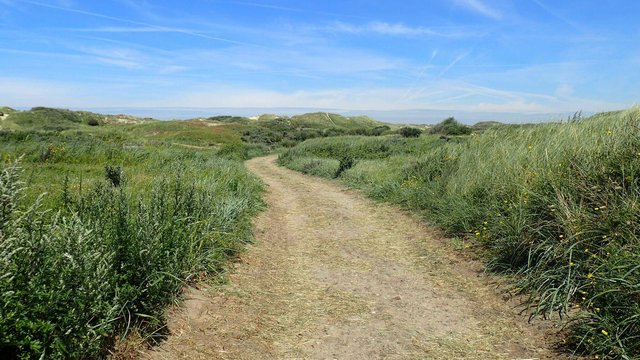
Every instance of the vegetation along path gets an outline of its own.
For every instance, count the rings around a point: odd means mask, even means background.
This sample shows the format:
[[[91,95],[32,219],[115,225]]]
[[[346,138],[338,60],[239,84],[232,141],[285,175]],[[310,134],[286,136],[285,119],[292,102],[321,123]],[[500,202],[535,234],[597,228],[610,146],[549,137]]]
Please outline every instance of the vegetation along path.
[[[378,204],[333,182],[304,175],[275,165],[276,156],[248,160],[247,167],[260,176],[269,188],[266,199],[270,207],[256,220],[256,242],[241,256],[225,286],[189,291],[184,308],[170,320],[169,328],[172,335],[158,348],[146,355],[153,359],[418,359],[503,359],[558,358],[549,348],[544,329],[528,323],[514,308],[515,302],[504,302],[488,277],[480,274],[478,264],[460,259],[431,231],[416,218],[388,205]]]

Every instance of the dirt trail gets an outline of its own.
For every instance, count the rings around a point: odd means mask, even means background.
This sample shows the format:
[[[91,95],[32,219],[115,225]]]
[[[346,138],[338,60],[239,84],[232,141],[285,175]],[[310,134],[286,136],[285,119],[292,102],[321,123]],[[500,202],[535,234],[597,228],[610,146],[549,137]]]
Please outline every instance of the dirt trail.
[[[151,359],[507,359],[559,358],[544,340],[545,330],[530,324],[513,309],[514,303],[503,301],[488,277],[480,274],[478,264],[460,259],[431,231],[416,218],[388,205],[378,204],[333,182],[307,176],[276,166],[272,156],[247,161],[248,168],[260,176],[268,186],[267,201],[270,207],[256,221],[256,242],[241,257],[230,276],[229,283],[221,287],[189,291],[184,307],[171,317],[169,328],[172,334],[164,344],[144,356]]]

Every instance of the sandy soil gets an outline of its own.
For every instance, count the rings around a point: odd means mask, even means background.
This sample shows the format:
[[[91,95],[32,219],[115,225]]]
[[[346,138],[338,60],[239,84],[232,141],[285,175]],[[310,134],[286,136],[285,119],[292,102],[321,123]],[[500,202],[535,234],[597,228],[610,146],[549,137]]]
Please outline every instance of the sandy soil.
[[[481,273],[479,264],[456,255],[444,241],[417,218],[388,205],[378,204],[333,182],[304,175],[276,166],[274,156],[250,160],[246,165],[269,185],[266,199],[270,207],[255,221],[256,240],[235,264],[227,284],[223,286],[188,290],[185,303],[170,316],[169,327],[171,334],[165,343],[142,357],[150,359],[553,359],[561,357],[551,350],[549,324],[528,324],[525,317],[518,314],[515,302],[505,302],[497,289],[495,280]]]

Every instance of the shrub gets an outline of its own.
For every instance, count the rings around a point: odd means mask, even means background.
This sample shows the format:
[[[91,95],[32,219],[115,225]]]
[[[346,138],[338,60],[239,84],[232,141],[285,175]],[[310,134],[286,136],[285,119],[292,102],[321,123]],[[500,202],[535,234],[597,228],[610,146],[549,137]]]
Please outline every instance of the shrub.
[[[105,168],[105,177],[114,187],[118,187],[122,184],[124,179],[123,174],[122,168],[120,166],[116,166],[106,165]]]
[[[352,155],[350,154],[344,154],[340,160],[339,166],[334,176],[336,178],[337,178],[345,171],[349,169],[354,165],[355,161]]]
[[[473,129],[466,125],[462,124],[457,121],[452,117],[450,117],[433,126],[430,130],[430,134],[453,135],[467,135],[472,133]]]
[[[413,137],[418,137],[423,133],[420,129],[412,127],[401,127],[403,128],[399,129],[399,134],[404,137],[406,138]]]

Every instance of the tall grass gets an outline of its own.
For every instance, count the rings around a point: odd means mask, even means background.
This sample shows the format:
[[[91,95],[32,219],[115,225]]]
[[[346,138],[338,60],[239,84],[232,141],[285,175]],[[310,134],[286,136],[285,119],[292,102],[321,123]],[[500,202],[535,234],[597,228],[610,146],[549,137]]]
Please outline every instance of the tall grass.
[[[340,179],[352,186],[364,189],[371,196],[418,210],[451,234],[472,240],[486,256],[489,270],[515,275],[514,291],[528,296],[533,315],[570,314],[570,342],[576,351],[614,358],[635,358],[640,356],[640,138],[640,108],[598,115],[580,121],[530,126],[503,126],[456,141],[445,142],[434,137],[406,140],[392,137],[378,138],[339,138],[307,141],[283,154],[280,162],[297,170],[304,170],[311,162],[331,164],[350,154],[355,160],[352,167],[341,173]],[[330,178],[329,170],[319,173]]]
[[[247,155],[233,152],[219,154],[214,150],[180,148],[162,144],[130,147],[124,146],[130,139],[117,133],[82,133],[71,136],[56,132],[4,132],[0,152],[4,159],[15,159],[17,154],[25,154],[20,161],[6,160],[0,167],[0,353],[10,358],[45,358],[57,359],[102,357],[115,342],[136,327],[145,336],[150,336],[163,329],[163,309],[178,296],[185,283],[219,273],[228,259],[236,253],[251,236],[250,218],[261,208],[262,184],[235,159]],[[105,179],[105,164],[111,170]]]

